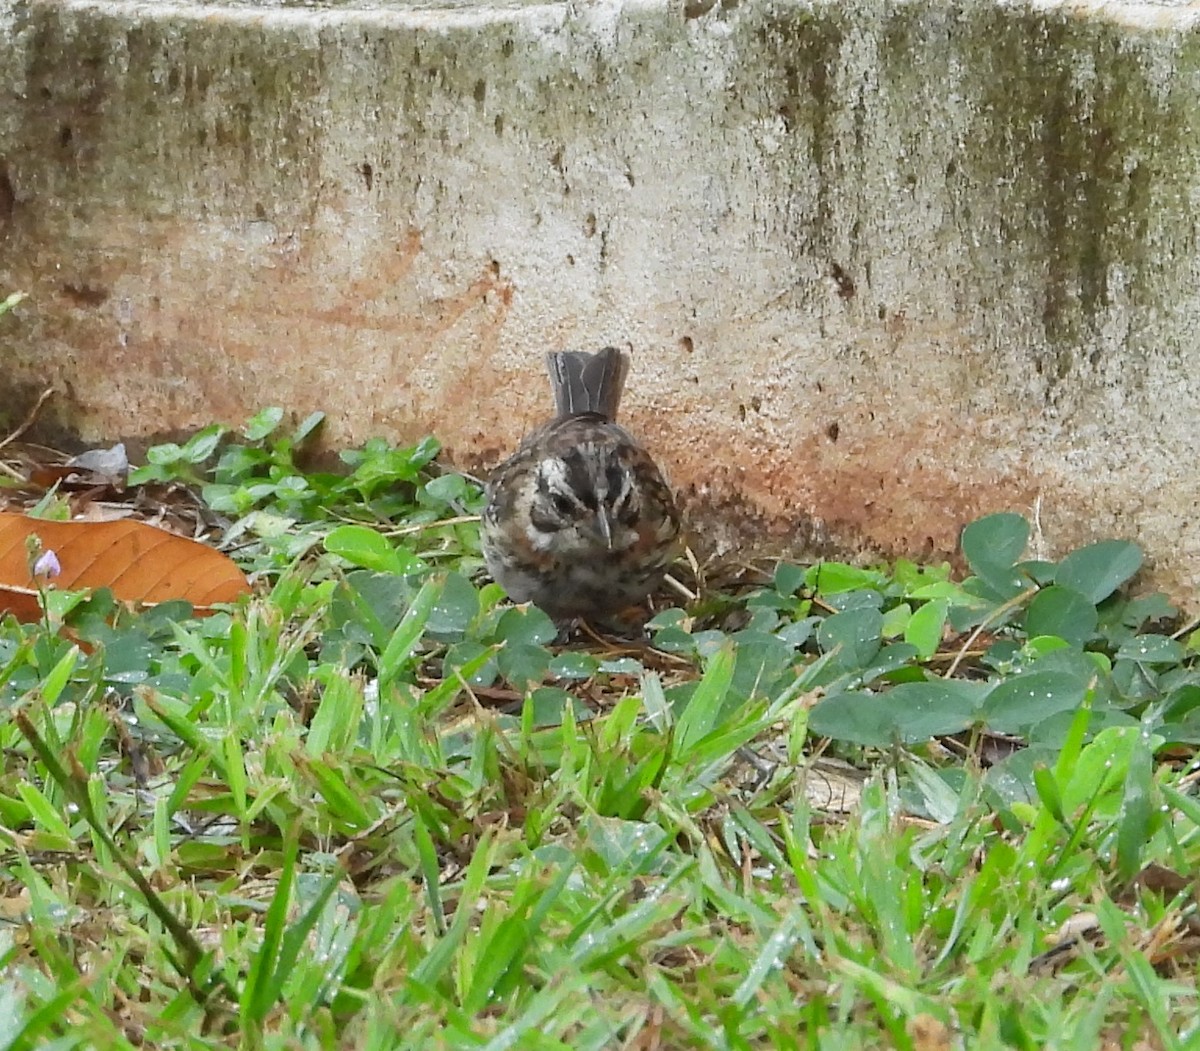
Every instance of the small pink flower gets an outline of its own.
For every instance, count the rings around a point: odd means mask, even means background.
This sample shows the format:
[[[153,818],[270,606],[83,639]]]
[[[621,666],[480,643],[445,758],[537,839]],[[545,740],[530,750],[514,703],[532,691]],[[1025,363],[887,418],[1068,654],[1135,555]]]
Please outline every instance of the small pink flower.
[[[33,567],[34,574],[38,576],[44,576],[49,579],[53,579],[61,574],[61,565],[54,550],[48,548],[36,560]]]

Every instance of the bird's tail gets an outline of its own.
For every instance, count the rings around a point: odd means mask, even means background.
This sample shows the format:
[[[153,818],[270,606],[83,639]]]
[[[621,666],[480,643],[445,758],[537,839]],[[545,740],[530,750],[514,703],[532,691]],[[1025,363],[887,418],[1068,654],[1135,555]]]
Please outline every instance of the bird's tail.
[[[562,418],[584,414],[598,414],[610,421],[615,420],[628,368],[628,357],[617,348],[607,347],[596,353],[570,351],[549,353],[546,358],[558,414]]]

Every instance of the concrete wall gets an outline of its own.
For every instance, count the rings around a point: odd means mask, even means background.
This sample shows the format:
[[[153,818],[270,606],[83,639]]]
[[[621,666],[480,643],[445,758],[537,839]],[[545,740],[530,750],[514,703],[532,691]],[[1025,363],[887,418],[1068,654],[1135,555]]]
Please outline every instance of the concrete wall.
[[[662,457],[710,537],[714,523],[830,550],[871,548],[928,555],[952,551],[960,525],[988,509],[1038,507],[1046,555],[1098,535],[1140,538],[1157,558],[1159,582],[1184,595],[1200,581],[1199,478],[1193,436],[1200,385],[1200,265],[1195,214],[1200,191],[1200,12],[1186,6],[915,0],[700,0],[299,8],[76,0],[0,0],[0,288],[33,295],[0,330],[0,398],[17,408],[47,381],[59,386],[58,421],[97,441],[239,420],[266,403],[330,412],[334,442],[438,433],[461,464],[493,464],[548,408],[540,355],[547,349],[629,343],[635,352],[626,419]]]

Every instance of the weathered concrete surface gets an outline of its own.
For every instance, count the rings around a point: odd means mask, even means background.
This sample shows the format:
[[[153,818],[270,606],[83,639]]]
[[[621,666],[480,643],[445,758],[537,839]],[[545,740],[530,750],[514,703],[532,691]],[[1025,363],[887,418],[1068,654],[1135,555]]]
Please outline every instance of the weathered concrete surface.
[[[810,2],[715,0],[303,8],[53,0],[0,0],[0,287],[33,294],[0,331],[0,380],[13,404],[47,382],[60,386],[59,418],[90,440],[135,436],[242,418],[266,403],[330,411],[334,441],[437,432],[463,464],[493,463],[548,406],[540,356],[546,348],[631,344],[635,357],[627,419],[657,451],[706,523],[756,523],[774,539],[929,554],[951,551],[961,524],[988,509],[1037,507],[1047,555],[1094,535],[1138,537],[1158,557],[1159,581],[1183,595],[1200,583],[1200,477],[1192,439],[1200,385],[1200,31],[1191,6],[866,0]]]

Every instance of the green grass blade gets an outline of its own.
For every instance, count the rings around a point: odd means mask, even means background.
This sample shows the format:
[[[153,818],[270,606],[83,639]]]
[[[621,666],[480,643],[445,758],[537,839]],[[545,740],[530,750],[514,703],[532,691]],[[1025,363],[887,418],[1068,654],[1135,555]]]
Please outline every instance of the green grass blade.
[[[379,660],[379,675],[381,696],[385,686],[395,680],[400,674],[424,632],[426,625],[440,594],[444,578],[432,576],[424,582],[390,639]]]

